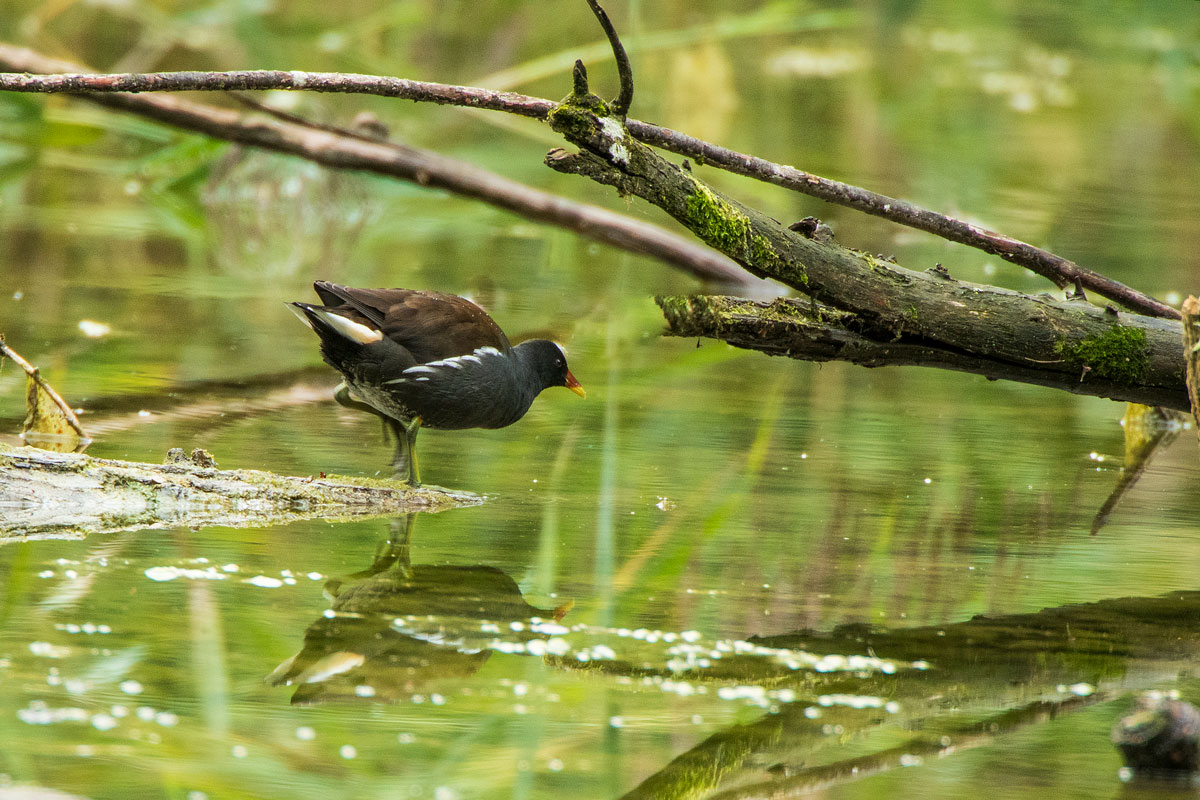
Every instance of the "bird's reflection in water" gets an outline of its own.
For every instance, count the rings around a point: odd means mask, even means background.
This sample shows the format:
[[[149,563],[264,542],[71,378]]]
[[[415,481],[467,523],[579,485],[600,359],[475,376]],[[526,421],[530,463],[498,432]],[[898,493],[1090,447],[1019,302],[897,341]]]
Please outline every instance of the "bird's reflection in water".
[[[570,608],[571,602],[550,611],[526,604],[516,583],[504,571],[488,566],[411,565],[409,549],[416,514],[393,520],[391,536],[381,547],[369,569],[326,582],[325,594],[333,606],[305,630],[303,649],[279,665],[266,679],[270,685],[297,685],[292,704],[315,704],[338,701],[401,701],[427,690],[432,681],[470,676],[481,668],[497,645],[549,638],[549,633],[538,632],[539,623],[557,623]]]

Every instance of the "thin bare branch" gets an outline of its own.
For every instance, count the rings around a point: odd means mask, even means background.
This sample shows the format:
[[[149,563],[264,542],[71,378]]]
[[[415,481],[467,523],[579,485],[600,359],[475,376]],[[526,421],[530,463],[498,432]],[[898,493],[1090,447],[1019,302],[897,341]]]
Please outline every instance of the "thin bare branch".
[[[395,177],[477,199],[533,220],[564,227],[589,238],[633,252],[655,257],[705,280],[742,286],[762,285],[721,253],[653,224],[536,189],[475,166],[427,150],[364,137],[361,133],[260,115],[248,117],[232,110],[198,103],[175,96],[145,96],[117,91],[112,92],[83,94],[91,102],[128,111],[209,136],[303,157],[330,167],[361,170]],[[49,59],[31,51],[0,46],[0,63],[23,69],[78,72],[79,66]],[[230,80],[230,88],[265,88],[263,82]],[[295,73],[276,73],[296,82]],[[153,75],[149,77],[149,85],[158,85]],[[61,86],[76,86],[71,80]]]
[[[1180,312],[1161,301],[1055,254],[1021,241],[921,207],[911,203],[731,150],[667,129],[634,120],[628,120],[629,132],[643,142],[732,172],[794,190],[825,201],[851,208],[982,250],[1030,270],[1062,287],[1078,283],[1083,287],[1140,313],[1151,316],[1180,319]]]
[[[831,203],[849,207],[988,252],[1041,275],[1061,287],[1079,282],[1083,287],[1139,313],[1179,320],[1179,311],[1132,288],[1040,248],[897,199],[718,146],[663,127],[636,120],[628,120],[628,131],[641,141],[732,172],[788,188]],[[181,91],[285,90],[368,94],[498,111],[544,120],[559,105],[555,102],[514,93],[385,77],[352,74],[272,71],[240,71],[127,74],[72,74],[38,75],[0,73],[0,91],[93,93]],[[28,72],[79,72],[76,66],[50,59],[28,49],[0,43],[0,66]]]
[[[625,49],[612,23],[605,11],[596,0],[586,0],[601,26],[612,48],[618,72],[620,84],[619,96],[611,103],[612,112],[623,119],[628,112],[633,98],[634,89],[632,69]]]

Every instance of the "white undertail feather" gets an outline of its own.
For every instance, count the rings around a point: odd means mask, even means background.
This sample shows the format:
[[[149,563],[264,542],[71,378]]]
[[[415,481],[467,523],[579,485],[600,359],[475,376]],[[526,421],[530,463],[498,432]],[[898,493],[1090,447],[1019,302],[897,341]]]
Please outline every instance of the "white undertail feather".
[[[288,308],[307,326],[311,329],[313,329],[313,325],[304,309],[292,303],[288,303]]]
[[[320,317],[323,321],[344,337],[360,344],[368,344],[381,341],[384,335],[381,331],[353,321],[339,314],[318,309],[309,309]]]

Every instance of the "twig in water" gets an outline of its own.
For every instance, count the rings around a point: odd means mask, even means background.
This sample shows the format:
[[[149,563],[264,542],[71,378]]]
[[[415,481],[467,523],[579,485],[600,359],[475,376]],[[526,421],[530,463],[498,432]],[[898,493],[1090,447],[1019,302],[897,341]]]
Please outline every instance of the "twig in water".
[[[73,411],[58,394],[41,376],[39,370],[27,361],[7,345],[2,334],[0,334],[0,356],[8,358],[23,369],[32,385],[30,392],[39,391],[55,405],[66,423],[84,443],[91,441],[80,425],[76,416]],[[30,416],[26,420],[25,429],[27,430],[36,422],[33,418],[38,405],[36,394],[28,404]]]

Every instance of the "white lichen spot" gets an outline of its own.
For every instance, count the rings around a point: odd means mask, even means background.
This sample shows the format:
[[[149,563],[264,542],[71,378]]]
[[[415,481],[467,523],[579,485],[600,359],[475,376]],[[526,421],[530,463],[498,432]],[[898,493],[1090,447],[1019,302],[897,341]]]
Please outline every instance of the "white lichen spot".
[[[624,134],[621,124],[615,119],[611,117],[600,118],[601,130],[606,137],[610,139],[619,140],[623,139]]]
[[[624,130],[621,124],[616,119],[609,117],[600,119],[601,131],[605,138],[611,142],[609,146],[609,154],[613,162],[621,166],[626,166],[630,160],[628,150],[624,144]]]

